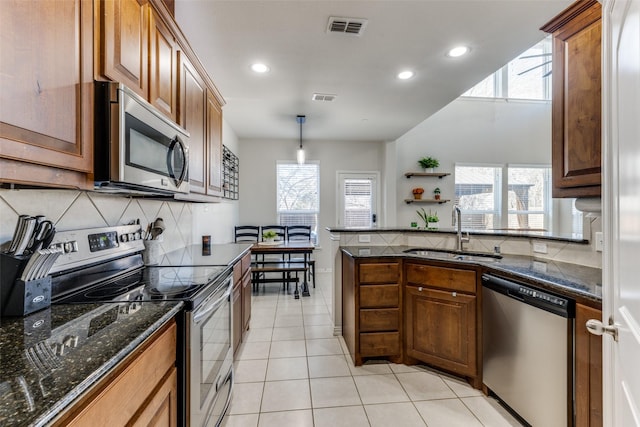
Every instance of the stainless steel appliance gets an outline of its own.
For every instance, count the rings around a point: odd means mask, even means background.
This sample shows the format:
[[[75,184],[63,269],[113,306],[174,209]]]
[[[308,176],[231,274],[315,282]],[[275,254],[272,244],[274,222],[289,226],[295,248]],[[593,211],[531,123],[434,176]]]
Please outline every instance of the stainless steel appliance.
[[[140,302],[170,300],[184,302],[185,309],[178,318],[179,333],[177,354],[179,378],[179,425],[187,425],[195,427],[219,425],[230,401],[233,382],[231,325],[232,307],[230,296],[232,285],[232,269],[226,266],[144,266],[140,252],[144,247],[143,243],[144,234],[138,225],[70,231],[58,233],[52,245],[64,248],[65,252],[56,263],[52,283],[52,304],[76,304],[102,302]]]
[[[135,192],[167,194],[189,192],[188,169],[189,158],[188,153],[189,134],[165,116],[142,98],[123,85],[115,82],[95,82],[95,111],[94,178],[96,189],[117,192]]]
[[[529,425],[537,427],[573,426],[573,323],[575,316],[575,301],[534,287],[484,273],[483,278],[483,381],[489,390]]]

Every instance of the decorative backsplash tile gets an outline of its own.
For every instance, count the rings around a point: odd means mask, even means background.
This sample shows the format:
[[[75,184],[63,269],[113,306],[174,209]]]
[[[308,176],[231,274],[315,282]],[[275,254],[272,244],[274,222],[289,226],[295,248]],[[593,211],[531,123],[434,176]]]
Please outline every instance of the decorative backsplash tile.
[[[165,253],[193,243],[193,222],[192,207],[190,203],[118,196],[100,193],[69,190],[0,190],[0,250],[4,250],[11,239],[19,214],[44,215],[54,223],[57,230],[61,231],[128,224],[139,219],[142,228],[145,229],[148,223],[159,217],[163,218],[166,228],[163,234],[162,248]]]

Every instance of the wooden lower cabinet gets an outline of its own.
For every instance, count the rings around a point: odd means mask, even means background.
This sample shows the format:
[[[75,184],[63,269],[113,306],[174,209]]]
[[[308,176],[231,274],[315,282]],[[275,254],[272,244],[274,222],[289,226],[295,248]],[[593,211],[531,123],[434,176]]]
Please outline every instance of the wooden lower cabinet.
[[[122,426],[126,425],[137,426],[177,426],[177,400],[176,339],[177,331],[176,324],[173,320],[155,334],[109,375],[88,392],[81,400],[55,422],[53,426],[90,426],[101,425]]]
[[[355,365],[360,365],[368,358],[386,358],[399,364],[402,360],[402,304],[401,285],[402,275],[401,260],[387,259],[377,259],[355,260],[344,253],[343,258],[343,336]]]
[[[232,345],[234,354],[236,354],[240,344],[242,336],[242,300],[241,296],[242,286],[241,282],[235,283],[234,284],[232,292]]]
[[[585,323],[590,319],[602,320],[602,314],[601,310],[585,306],[581,304],[576,304],[575,337],[575,406],[576,410],[575,425],[582,427],[598,427],[603,425],[603,405],[602,376],[603,372],[602,363],[602,337],[591,334],[586,328]]]
[[[233,307],[232,330],[232,334],[234,355],[236,355],[238,347],[243,340],[243,335],[249,329],[251,316],[251,304],[252,292],[250,266],[251,264],[251,253],[247,252],[234,266],[233,271],[233,286],[232,301]]]
[[[475,377],[478,372],[477,368],[476,321],[476,296],[412,286],[406,286],[405,291],[405,334],[406,352],[408,356],[442,369],[467,377]]]

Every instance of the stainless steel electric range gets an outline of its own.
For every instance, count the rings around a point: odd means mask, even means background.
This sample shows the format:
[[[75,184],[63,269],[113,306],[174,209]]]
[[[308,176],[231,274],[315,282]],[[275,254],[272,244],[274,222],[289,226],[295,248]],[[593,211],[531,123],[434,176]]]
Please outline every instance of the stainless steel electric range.
[[[233,383],[231,322],[232,318],[231,290],[232,286],[232,268],[227,266],[144,266],[141,253],[144,249],[144,234],[138,224],[115,227],[77,230],[58,233],[51,246],[61,246],[65,252],[58,260],[52,269],[52,304],[117,303],[128,302],[132,304],[154,301],[183,301],[185,309],[177,318],[179,330],[177,351],[179,392],[179,424],[197,427],[207,425],[219,425],[229,404]]]

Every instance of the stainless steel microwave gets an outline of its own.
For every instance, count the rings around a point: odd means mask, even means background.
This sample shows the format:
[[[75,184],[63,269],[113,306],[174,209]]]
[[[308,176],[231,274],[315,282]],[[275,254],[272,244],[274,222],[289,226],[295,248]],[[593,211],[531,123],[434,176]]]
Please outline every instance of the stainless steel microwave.
[[[113,82],[95,82],[95,130],[94,153],[94,180],[96,189],[112,192],[155,194],[189,193],[188,169],[189,160],[188,151],[189,133],[178,126],[145,100],[122,84]]]

